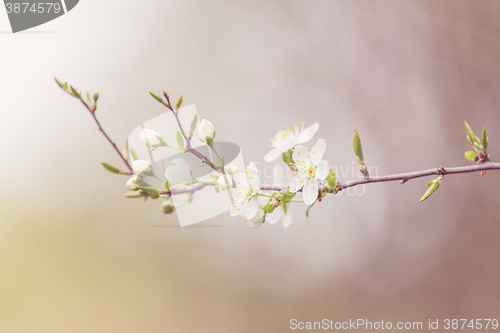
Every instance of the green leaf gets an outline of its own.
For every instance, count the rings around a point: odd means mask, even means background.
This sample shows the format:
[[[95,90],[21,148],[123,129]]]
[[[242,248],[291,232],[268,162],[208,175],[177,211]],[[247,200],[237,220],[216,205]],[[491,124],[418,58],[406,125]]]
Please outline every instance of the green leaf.
[[[144,196],[144,194],[140,192],[136,192],[138,191],[134,192],[128,192],[123,195],[126,198],[139,198]]]
[[[274,205],[269,202],[270,203],[268,203],[261,209],[265,210],[263,211],[267,213],[272,213],[275,208],[275,205]]]
[[[190,195],[188,199],[187,198],[187,203],[190,204],[193,202],[193,195]]]
[[[217,180],[218,180],[219,176],[214,174],[211,174],[209,175],[212,179]]]
[[[336,189],[336,176],[333,170],[331,168],[329,174],[326,179],[328,181],[328,185],[325,186],[325,188],[326,192],[331,193],[335,193]]]
[[[190,125],[190,127],[193,131],[195,129],[198,122],[198,116],[196,112],[192,119],[192,121]]]
[[[54,77],[55,80],[58,85],[62,88],[63,88],[63,84],[56,78]]]
[[[182,134],[180,130],[179,129],[176,133],[176,137],[178,146],[181,148],[185,147],[184,146],[184,139]]]
[[[133,158],[133,160],[139,160],[139,158],[137,152],[133,149],[135,148],[130,148],[131,153]]]
[[[430,187],[434,182],[434,180],[432,180],[428,182],[427,186]]]
[[[483,127],[481,139],[481,143],[485,151],[487,149],[488,143],[488,139],[487,137],[485,128]]]
[[[122,151],[122,155],[125,160],[128,160],[129,158],[129,150],[128,139],[126,139],[125,142],[124,147]]]
[[[176,104],[176,109],[177,111],[180,107],[183,101],[183,96],[181,95]]]
[[[166,191],[170,191],[171,190],[171,186],[168,180],[168,178],[165,182],[165,188],[168,190]]]
[[[105,162],[101,162],[105,169],[111,173],[118,174],[126,174],[126,172],[109,164]]]
[[[225,158],[223,155],[220,159],[221,164],[221,168],[224,168],[225,162]]]
[[[420,200],[420,202],[422,202],[426,200],[428,198],[435,192],[438,190],[442,180],[442,178],[440,177],[428,183],[428,189],[424,194]]]
[[[355,129],[354,131],[353,142],[353,146],[357,159],[360,164],[364,164],[364,158],[361,143],[359,135],[357,131]]]
[[[478,156],[476,152],[472,151],[468,151],[464,153],[466,160],[472,161],[474,162],[476,157]]]
[[[282,154],[282,157],[283,161],[292,171],[296,171],[297,169],[297,168],[294,163],[293,158],[293,150],[291,149]]]
[[[155,200],[159,198],[160,197],[160,193],[159,191],[155,189],[151,189],[150,195],[151,199]]]
[[[216,193],[219,193],[220,189],[219,185],[216,183],[216,185],[214,187]]]
[[[159,102],[164,105],[165,105],[165,103],[161,97],[151,92],[149,92],[151,96],[157,100]]]
[[[307,209],[305,215],[306,213],[306,217],[309,217],[309,213],[311,209],[315,204],[317,202],[317,198]]]
[[[286,202],[288,202],[294,198],[296,194],[296,192],[291,192],[288,190],[281,192],[281,196],[280,200]]]
[[[475,135],[473,131],[469,125],[466,121],[464,121],[468,138],[472,145],[475,141],[479,146],[480,143],[479,138]]]
[[[81,99],[81,94],[72,86],[70,86],[70,88],[74,95],[81,100],[82,98]]]

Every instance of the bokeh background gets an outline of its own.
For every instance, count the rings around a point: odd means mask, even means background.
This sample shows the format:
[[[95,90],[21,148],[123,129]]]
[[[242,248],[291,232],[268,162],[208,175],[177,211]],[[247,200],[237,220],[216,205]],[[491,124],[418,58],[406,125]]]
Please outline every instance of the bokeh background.
[[[54,21],[20,34],[11,34],[6,13],[0,9],[0,169],[2,173],[0,201],[0,332],[285,332],[291,319],[306,321],[364,319],[375,321],[423,321],[450,318],[498,318],[500,314],[500,205],[499,188],[500,172],[447,176],[438,192],[424,203],[418,203],[429,179],[367,185],[362,196],[346,193],[329,197],[305,218],[305,207],[296,206],[293,226],[265,225],[252,231],[242,221],[222,215],[190,228],[179,228],[175,216],[161,214],[158,203],[123,199],[125,178],[107,173],[98,162],[121,163],[82,107],[54,84],[53,77],[69,81],[81,90],[100,91],[98,116],[106,129],[119,144],[133,128],[165,111],[147,93],[165,87],[173,97],[184,93],[185,104],[196,104],[201,117],[210,119],[217,127],[217,140],[239,143],[246,159],[262,163],[269,138],[281,127],[321,122],[317,136],[327,139],[327,159],[337,167],[353,168],[352,129],[360,133],[367,162],[383,174],[469,164],[462,155],[469,147],[463,123],[466,119],[477,133],[486,125],[490,139],[490,155],[498,162],[500,154],[500,26],[498,1],[332,1],[116,1],[82,0],[73,11]],[[339,175],[339,182],[352,178]]]

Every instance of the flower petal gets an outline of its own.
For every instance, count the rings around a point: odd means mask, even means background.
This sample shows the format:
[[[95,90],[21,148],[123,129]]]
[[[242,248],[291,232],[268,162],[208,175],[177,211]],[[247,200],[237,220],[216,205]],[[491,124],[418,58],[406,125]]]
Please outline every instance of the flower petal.
[[[259,202],[257,197],[253,197],[244,205],[243,209],[243,213],[244,217],[248,220],[252,219],[257,213],[259,209]]]
[[[311,157],[314,165],[319,165],[319,164],[323,158],[324,154],[326,150],[326,143],[324,139],[318,139],[318,140],[313,148],[312,147]]]
[[[300,143],[305,143],[312,139],[312,138],[319,128],[319,123],[315,123],[311,125],[303,130],[299,135],[297,139],[297,143],[302,144]]]
[[[318,184],[319,184],[318,180],[314,179],[309,179],[306,183],[303,188],[303,198],[304,202],[306,205],[310,205],[317,199],[318,195]]]
[[[291,224],[293,220],[292,205],[287,205],[287,211],[285,215],[284,213],[283,220],[282,218],[284,228],[288,228]]]
[[[272,213],[270,213],[266,214],[266,216],[265,221],[271,224],[275,224],[279,219],[283,217],[284,213],[285,214],[282,206],[277,206]]]
[[[328,176],[329,172],[329,164],[327,160],[324,160],[320,162],[316,169],[315,174],[315,178],[318,179],[324,179]]]
[[[280,165],[275,165],[273,168],[273,186],[277,186],[281,188],[283,188],[287,185],[286,182],[285,173],[284,168]]]
[[[302,175],[297,174],[290,182],[289,185],[289,190],[292,192],[296,192],[300,190],[304,185],[307,179],[307,175],[304,174]]]
[[[283,154],[276,148],[275,148],[271,150],[264,156],[264,160],[269,163],[274,161]]]

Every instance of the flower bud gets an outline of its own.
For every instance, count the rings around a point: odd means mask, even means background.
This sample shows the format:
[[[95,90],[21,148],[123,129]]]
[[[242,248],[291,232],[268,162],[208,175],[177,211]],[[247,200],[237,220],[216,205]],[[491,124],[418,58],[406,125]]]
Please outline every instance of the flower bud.
[[[231,176],[222,174],[221,173],[217,181],[217,183],[221,190],[225,191],[231,188],[232,186],[232,180]]]
[[[139,139],[142,144],[147,147],[153,150],[157,149],[158,147],[166,145],[162,136],[162,135],[155,131],[150,129],[142,129],[142,130],[139,135]]]
[[[137,160],[132,162],[132,168],[135,174],[139,175],[140,174],[144,172],[144,175],[149,175],[153,174],[151,168],[151,164],[149,161],[143,160]]]
[[[209,120],[203,119],[200,123],[198,129],[198,136],[200,140],[209,144],[214,141],[215,133],[215,129],[213,125]]]
[[[233,176],[237,173],[239,172],[239,170],[237,166],[236,165],[233,165],[225,167],[225,170],[228,175],[232,177]]]
[[[130,190],[134,191],[138,189],[136,182],[137,180],[137,176],[135,175],[133,176],[127,180],[126,185],[126,187]]]
[[[163,201],[160,207],[161,211],[165,214],[169,214],[173,212],[175,208],[175,204],[174,203],[171,199],[166,199],[168,200]]]

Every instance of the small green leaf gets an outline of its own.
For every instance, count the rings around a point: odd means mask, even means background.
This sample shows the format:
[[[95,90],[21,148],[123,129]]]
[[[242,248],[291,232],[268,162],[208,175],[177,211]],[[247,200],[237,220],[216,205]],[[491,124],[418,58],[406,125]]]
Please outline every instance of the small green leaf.
[[[122,151],[122,155],[125,160],[128,160],[129,158],[129,150],[128,139],[126,139],[125,142],[124,147]]]
[[[181,95],[176,104],[176,109],[177,111],[180,107],[183,101],[183,96]]]
[[[428,189],[424,194],[420,200],[420,202],[422,202],[426,200],[428,198],[435,192],[438,190],[442,180],[442,178],[440,177],[428,183]]]
[[[150,195],[151,199],[155,200],[159,198],[160,197],[160,193],[159,191],[155,189],[151,189]]]
[[[220,189],[219,185],[216,183],[216,185],[214,187],[216,193],[219,193]]]
[[[126,172],[109,164],[105,162],[101,162],[105,169],[111,173],[118,174],[126,174]]]
[[[196,112],[192,119],[192,121],[190,125],[190,127],[193,131],[196,127],[198,122],[198,116]]]
[[[275,205],[274,205],[269,202],[270,203],[268,203],[261,209],[265,210],[263,211],[267,213],[272,213],[275,208]]]
[[[292,171],[296,171],[297,169],[297,168],[294,163],[293,158],[293,150],[291,149],[282,154],[282,157],[283,161]]]
[[[133,149],[135,148],[130,148],[130,149],[132,156],[133,160],[139,160],[139,158],[137,152]]]
[[[478,144],[480,144],[479,138],[475,135],[473,131],[469,125],[466,121],[464,121],[468,138],[472,145],[475,141]]]
[[[483,146],[479,144],[480,143],[474,141],[472,145],[477,149],[480,150],[484,149],[483,148]]]
[[[164,105],[165,105],[165,103],[161,97],[151,92],[149,92],[151,96],[157,100],[159,102]]]
[[[466,160],[472,161],[474,162],[476,157],[478,156],[476,152],[472,151],[468,151],[464,153]]]
[[[353,142],[353,146],[357,159],[360,164],[364,164],[364,158],[361,143],[359,135],[357,131],[355,129],[354,131]]]
[[[488,145],[488,139],[487,137],[485,128],[483,127],[481,139],[481,143],[484,149],[486,150]]]
[[[168,190],[166,191],[170,191],[171,190],[171,186],[168,180],[168,178],[165,182],[165,188]]]
[[[331,193],[335,193],[336,189],[336,176],[333,170],[331,168],[329,174],[326,179],[328,182],[328,183],[325,187],[326,192]]]
[[[63,84],[56,78],[54,77],[55,80],[58,85],[62,88],[63,88]]]
[[[184,146],[184,139],[182,134],[180,130],[179,129],[176,133],[176,137],[178,146],[181,148],[185,147]]]
[[[428,182],[427,186],[430,187],[434,182],[434,180],[432,180]]]
[[[72,86],[70,86],[70,88],[74,95],[81,100],[82,98],[81,99],[81,94]]]
[[[220,159],[221,164],[221,168],[224,168],[225,162],[225,158],[223,155]]]
[[[214,174],[210,174],[210,177],[215,180],[218,180],[219,176]]]
[[[137,191],[135,192],[128,192],[123,195],[126,198],[139,198],[144,196],[145,195],[141,192],[137,192]]]
[[[296,194],[296,192],[291,192],[288,190],[281,192],[281,201],[288,202],[294,198]]]
[[[315,204],[317,202],[317,198],[307,209],[305,215],[306,213],[306,217],[310,216],[309,215],[309,213],[311,209]]]
[[[187,203],[190,204],[193,202],[193,195],[190,195],[187,200]]]

